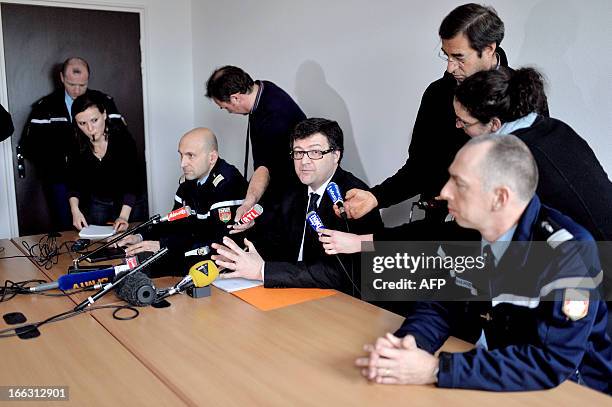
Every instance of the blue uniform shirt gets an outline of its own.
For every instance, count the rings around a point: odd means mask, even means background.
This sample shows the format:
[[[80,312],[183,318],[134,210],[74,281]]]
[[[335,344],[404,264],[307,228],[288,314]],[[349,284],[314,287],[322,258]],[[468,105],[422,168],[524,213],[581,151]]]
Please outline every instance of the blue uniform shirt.
[[[442,345],[456,325],[473,326],[475,339],[484,328],[489,349],[478,347],[466,353],[440,353],[438,387],[478,389],[500,391],[519,391],[552,388],[569,379],[607,393],[612,393],[612,342],[606,333],[607,317],[606,303],[599,298],[598,289],[603,277],[595,245],[591,236],[585,229],[557,211],[542,205],[536,195],[526,209],[518,224],[512,240],[518,245],[509,247],[501,260],[491,284],[490,301],[456,302],[418,302],[414,313],[408,317],[396,334],[401,337],[410,334],[414,336],[419,347],[433,353]],[[583,292],[588,300],[586,312],[575,319],[568,316],[567,303],[568,293]],[[550,249],[546,257],[533,250],[533,242],[549,241]],[[514,293],[507,291],[507,281],[531,279]],[[528,274],[523,271],[530,268],[541,272]],[[511,254],[511,264],[504,264],[505,258]]]

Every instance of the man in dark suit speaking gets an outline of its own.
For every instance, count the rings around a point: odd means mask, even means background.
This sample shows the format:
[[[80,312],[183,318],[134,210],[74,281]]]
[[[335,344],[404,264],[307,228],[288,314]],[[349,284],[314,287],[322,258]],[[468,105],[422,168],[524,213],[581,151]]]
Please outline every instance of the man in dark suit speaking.
[[[275,213],[275,220],[266,230],[256,230],[254,239],[261,251],[261,256],[253,244],[245,239],[246,251],[229,238],[223,240],[224,245],[212,244],[220,256],[212,256],[217,263],[233,272],[222,274],[223,278],[240,277],[264,281],[264,287],[312,287],[337,289],[359,297],[359,258],[352,255],[330,256],[325,254],[316,232],[311,228],[306,219],[307,212],[316,211],[325,227],[332,229],[349,230],[353,233],[372,233],[383,226],[379,211],[374,211],[360,219],[344,221],[334,215],[332,200],[325,190],[331,182],[335,182],[342,192],[355,187],[367,188],[366,184],[339,166],[343,153],[343,133],[337,122],[320,118],[311,118],[303,121],[296,126],[291,138],[291,155],[296,173],[302,185],[286,191],[281,202],[279,213]]]

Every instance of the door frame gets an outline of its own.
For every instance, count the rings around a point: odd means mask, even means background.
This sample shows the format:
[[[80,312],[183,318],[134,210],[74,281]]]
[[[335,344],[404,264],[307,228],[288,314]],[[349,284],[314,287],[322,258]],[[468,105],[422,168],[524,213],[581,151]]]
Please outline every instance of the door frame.
[[[93,10],[139,13],[140,35],[141,67],[143,106],[144,149],[147,184],[147,199],[149,214],[151,210],[151,203],[154,195],[151,169],[149,165],[151,161],[149,145],[150,141],[149,130],[150,126],[149,117],[148,77],[147,72],[148,62],[146,48],[148,41],[146,26],[146,4],[123,3],[119,0],[115,0],[111,5],[99,2],[77,1],[33,0],[0,0],[0,4],[17,4],[34,6],[57,7]],[[8,206],[9,231],[11,237],[19,236],[18,216],[14,175],[14,165],[11,139],[20,134],[17,128],[12,137],[4,142],[0,142],[0,156],[3,160],[5,179],[0,181],[4,181]],[[8,90],[5,65],[0,62],[0,101],[10,113],[10,107],[8,103]],[[0,60],[5,62],[4,43],[2,24],[0,23]],[[0,22],[2,21],[2,14],[0,9]],[[0,201],[3,193],[0,189]]]

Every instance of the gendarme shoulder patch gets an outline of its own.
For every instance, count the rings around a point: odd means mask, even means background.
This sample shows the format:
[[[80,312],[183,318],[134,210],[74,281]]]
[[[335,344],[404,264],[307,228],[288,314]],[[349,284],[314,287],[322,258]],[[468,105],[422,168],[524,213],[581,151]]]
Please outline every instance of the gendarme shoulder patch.
[[[224,177],[220,174],[214,178],[212,182],[215,187],[223,180],[224,180]]]
[[[573,321],[578,321],[587,315],[589,304],[589,291],[569,288],[565,290],[564,295],[562,311],[567,317]]]

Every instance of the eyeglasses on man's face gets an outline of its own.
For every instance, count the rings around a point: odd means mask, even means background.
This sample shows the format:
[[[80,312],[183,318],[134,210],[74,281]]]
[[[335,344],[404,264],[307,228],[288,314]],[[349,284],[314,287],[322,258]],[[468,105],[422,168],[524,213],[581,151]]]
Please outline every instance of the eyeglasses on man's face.
[[[289,155],[295,160],[300,160],[306,155],[313,160],[319,160],[323,158],[323,156],[336,150],[333,148],[326,150],[292,150]]]
[[[461,66],[463,66],[470,55],[454,56],[450,56],[445,53],[444,50],[441,49],[438,54],[438,57],[444,61],[448,63],[456,63]]]

